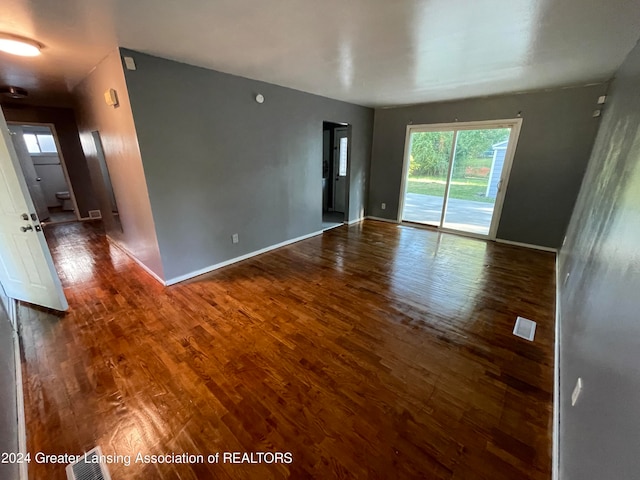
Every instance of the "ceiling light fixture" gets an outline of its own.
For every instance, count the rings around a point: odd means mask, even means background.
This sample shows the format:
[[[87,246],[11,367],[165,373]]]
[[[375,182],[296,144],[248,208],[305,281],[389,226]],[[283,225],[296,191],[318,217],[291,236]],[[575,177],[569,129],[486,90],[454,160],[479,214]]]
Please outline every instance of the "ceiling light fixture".
[[[0,51],[19,56],[37,56],[41,54],[42,45],[35,41],[26,38],[4,33],[0,33]]]
[[[24,88],[12,86],[8,86],[4,87],[0,87],[0,93],[9,97],[13,99],[22,99],[28,97],[28,92]]]

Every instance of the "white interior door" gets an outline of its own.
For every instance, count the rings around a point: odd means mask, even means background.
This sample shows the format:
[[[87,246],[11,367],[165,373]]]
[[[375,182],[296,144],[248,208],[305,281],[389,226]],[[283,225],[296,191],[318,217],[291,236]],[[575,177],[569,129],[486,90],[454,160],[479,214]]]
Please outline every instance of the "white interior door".
[[[348,163],[348,128],[336,128],[334,136],[334,187],[333,191],[334,195],[333,207],[334,211],[345,213],[346,207],[347,175]]]
[[[68,305],[57,274],[26,184],[4,115],[0,111],[0,282],[9,297],[61,311],[68,310]]]
[[[45,197],[41,183],[41,177],[38,176],[33,161],[25,143],[24,136],[24,132],[22,127],[18,125],[11,125],[9,128],[13,145],[32,201],[35,207],[38,216],[40,220],[45,220],[50,217]]]

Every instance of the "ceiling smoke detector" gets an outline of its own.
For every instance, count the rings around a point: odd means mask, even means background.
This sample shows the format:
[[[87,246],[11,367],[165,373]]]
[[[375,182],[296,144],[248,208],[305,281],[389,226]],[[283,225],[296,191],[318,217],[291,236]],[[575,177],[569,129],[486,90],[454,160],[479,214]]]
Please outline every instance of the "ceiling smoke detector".
[[[20,99],[27,98],[28,94],[27,90],[19,87],[11,86],[6,87],[0,87],[0,93],[4,94],[4,95],[14,99]]]

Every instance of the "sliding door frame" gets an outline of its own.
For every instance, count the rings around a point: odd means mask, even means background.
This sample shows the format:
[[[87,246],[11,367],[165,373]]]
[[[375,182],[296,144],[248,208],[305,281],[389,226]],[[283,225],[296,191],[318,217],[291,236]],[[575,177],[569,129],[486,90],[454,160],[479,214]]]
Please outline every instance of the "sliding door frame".
[[[523,120],[522,118],[504,119],[480,121],[431,124],[407,125],[406,132],[399,205],[397,216],[397,222],[413,225],[422,225],[428,227],[434,227],[443,232],[459,234],[484,239],[495,240],[504,202],[506,192]],[[499,182],[499,188],[494,207],[489,233],[485,235],[451,229],[443,227],[444,219],[450,191],[450,184],[457,140],[459,131],[467,130],[488,129],[491,128],[511,128],[506,154]],[[402,219],[408,182],[408,173],[410,161],[411,143],[411,133],[430,132],[440,132],[442,131],[453,131],[452,150],[450,155],[447,182],[443,199],[443,207],[439,225],[435,226],[419,222],[409,222]]]

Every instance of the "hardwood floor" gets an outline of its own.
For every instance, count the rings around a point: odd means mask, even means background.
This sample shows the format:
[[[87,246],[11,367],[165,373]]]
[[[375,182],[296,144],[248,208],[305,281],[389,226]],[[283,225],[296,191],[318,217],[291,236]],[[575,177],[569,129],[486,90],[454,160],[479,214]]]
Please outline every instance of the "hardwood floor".
[[[114,463],[109,466],[113,479],[425,478],[430,479],[549,479],[550,473],[554,319],[554,254],[368,220],[350,227],[346,226],[171,287],[162,287],[118,249],[110,245],[95,224],[79,223],[49,227],[47,235],[71,308],[63,317],[22,305],[20,309],[22,356],[29,451],[51,454],[80,454],[98,444],[107,455],[203,453],[205,464],[135,464]],[[292,452],[291,464],[207,464],[207,454],[234,452]],[[533,344],[511,334],[517,314],[539,322]],[[64,465],[30,463],[31,479],[64,479]]]

